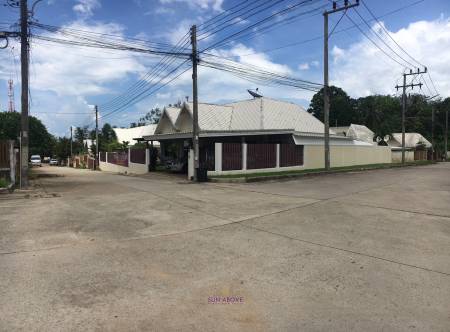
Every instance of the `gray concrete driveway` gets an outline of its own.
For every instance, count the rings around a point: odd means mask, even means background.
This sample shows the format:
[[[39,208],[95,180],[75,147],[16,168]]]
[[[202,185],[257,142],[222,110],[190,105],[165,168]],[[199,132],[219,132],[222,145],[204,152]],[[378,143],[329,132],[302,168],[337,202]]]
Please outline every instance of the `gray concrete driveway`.
[[[291,181],[250,184],[191,184],[180,178],[157,174],[135,177],[63,168],[41,168],[37,172],[58,176],[38,178],[34,191],[0,196],[0,331],[450,331],[450,163],[437,165],[309,177]]]

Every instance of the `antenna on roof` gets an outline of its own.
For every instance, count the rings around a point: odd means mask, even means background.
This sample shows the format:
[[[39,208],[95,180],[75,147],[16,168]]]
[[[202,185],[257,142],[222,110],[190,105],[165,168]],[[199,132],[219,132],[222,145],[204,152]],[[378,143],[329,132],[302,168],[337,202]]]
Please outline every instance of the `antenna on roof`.
[[[259,88],[256,88],[256,91],[253,91],[249,89],[247,90],[249,94],[255,98],[259,98],[264,97],[259,93],[258,89],[259,91]]]

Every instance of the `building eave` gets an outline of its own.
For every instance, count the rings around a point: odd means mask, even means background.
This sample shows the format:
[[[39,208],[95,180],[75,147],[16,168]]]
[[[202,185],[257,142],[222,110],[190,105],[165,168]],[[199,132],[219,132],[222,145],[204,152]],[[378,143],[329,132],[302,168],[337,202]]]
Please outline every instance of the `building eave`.
[[[324,137],[324,133],[300,132],[296,131],[293,129],[257,129],[253,130],[228,130],[224,131],[218,130],[217,131],[211,130],[206,130],[200,131],[199,136],[200,138],[215,137],[248,136],[267,135],[293,135],[307,137]],[[188,139],[192,137],[192,132],[174,132],[176,133],[159,134],[143,136],[143,140],[148,141],[173,140],[171,139]],[[349,140],[353,140],[349,137],[340,136],[331,134],[329,138],[351,141]]]

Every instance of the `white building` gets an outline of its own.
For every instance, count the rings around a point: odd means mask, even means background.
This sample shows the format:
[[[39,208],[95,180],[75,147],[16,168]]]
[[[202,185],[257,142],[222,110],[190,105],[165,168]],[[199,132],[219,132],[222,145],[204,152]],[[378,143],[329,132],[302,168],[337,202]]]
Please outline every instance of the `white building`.
[[[200,167],[207,169],[209,174],[219,174],[272,171],[277,170],[324,168],[324,124],[310,114],[303,107],[292,103],[261,97],[222,105],[199,103],[198,116],[199,121]],[[174,158],[190,164],[188,169],[193,170],[192,150],[192,103],[185,103],[179,108],[165,108],[153,135],[142,136],[147,141],[159,141],[161,145],[161,159]],[[392,162],[390,148],[377,146],[367,142],[355,140],[350,137],[337,135],[331,131],[330,139],[331,151],[331,167]]]
[[[153,135],[157,126],[156,124],[152,124],[148,125],[130,128],[113,128],[116,135],[119,143],[128,142],[128,145],[132,145],[136,144],[140,140],[142,140],[144,136]],[[156,147],[160,143],[156,142]]]
[[[405,133],[405,161],[423,160],[427,160],[427,151],[432,148],[432,144],[424,137],[418,133]],[[402,133],[393,133],[392,135],[388,135],[385,139],[385,141],[392,151],[392,162],[401,162],[402,158]]]
[[[336,133],[336,135],[344,136],[349,137],[355,140],[369,143],[374,144],[374,132],[373,132],[367,127],[363,125],[353,124],[349,126],[333,127],[329,128]]]

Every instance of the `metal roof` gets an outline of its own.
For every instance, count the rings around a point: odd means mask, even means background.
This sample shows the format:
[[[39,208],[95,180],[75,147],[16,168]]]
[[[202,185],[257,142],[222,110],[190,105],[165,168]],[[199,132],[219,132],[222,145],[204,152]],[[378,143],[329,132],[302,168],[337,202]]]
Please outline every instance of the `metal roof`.
[[[421,143],[424,143],[427,148],[431,148],[432,144],[424,137],[419,133],[405,133],[405,147],[410,148],[414,148]],[[401,146],[402,144],[402,133],[394,133],[393,132],[392,137],[395,141],[395,142],[390,141],[387,143],[391,146]]]
[[[129,146],[137,143],[138,139],[142,139],[144,136],[153,135],[157,126],[156,124],[151,124],[149,125],[142,126],[130,128],[113,128],[114,131],[117,137],[118,142],[122,143],[123,142],[129,142]]]
[[[369,143],[373,143],[374,133],[367,127],[363,125],[354,124],[350,124],[350,126],[331,127],[330,130],[332,130],[338,135],[349,137],[350,137],[356,140]]]
[[[261,130],[269,129],[272,130],[292,130],[299,132],[323,134],[324,130],[323,124],[301,106],[291,103],[263,97],[223,105],[199,103],[198,108],[198,115],[200,131],[238,131]],[[180,108],[169,107],[164,109],[160,122],[155,132],[157,134],[164,134],[186,132],[192,132],[192,113],[193,103],[186,103]],[[166,119],[170,119],[170,125]],[[335,134],[332,130],[330,134]]]

